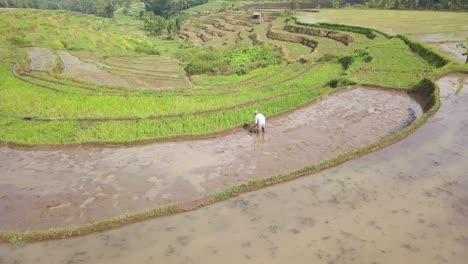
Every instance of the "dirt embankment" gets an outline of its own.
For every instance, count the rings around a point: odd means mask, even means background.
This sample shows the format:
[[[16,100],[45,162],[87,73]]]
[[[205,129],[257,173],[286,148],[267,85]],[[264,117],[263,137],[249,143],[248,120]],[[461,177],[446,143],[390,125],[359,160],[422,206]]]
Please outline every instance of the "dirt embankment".
[[[272,24],[269,24],[266,36],[270,39],[288,42],[297,43],[298,43],[311,48],[311,52],[312,52],[317,48],[318,44],[319,43],[315,41],[305,37],[284,33],[274,32],[272,29]]]
[[[333,31],[315,28],[312,28],[298,27],[290,25],[285,25],[284,30],[289,32],[303,34],[314,36],[324,37],[332,39],[342,43],[346,45],[349,45],[353,40],[352,36],[349,35],[344,33]]]
[[[34,48],[29,49],[27,53],[30,62],[29,69],[33,71],[39,71],[48,72],[52,71],[56,68],[57,64],[57,59],[58,59],[57,55],[48,49],[44,48],[32,47]]]
[[[236,32],[237,30],[233,28],[229,27],[228,27],[225,25],[216,20],[212,19],[205,19],[201,21],[203,22],[201,23],[211,25],[216,28],[220,30],[231,32]]]
[[[146,62],[141,58],[128,59],[121,61],[118,59],[109,59],[103,62],[97,61],[91,54],[83,53],[74,53],[74,55],[63,51],[60,56],[64,66],[63,75],[70,76],[83,81],[95,83],[103,85],[118,86],[136,89],[160,90],[176,88],[183,88],[190,87],[190,85],[179,72],[181,72],[181,68],[175,63],[168,63],[165,61],[151,61]]]
[[[292,7],[292,3],[290,2],[284,2],[282,3],[262,3],[250,4],[245,6],[246,9],[291,9]],[[333,6],[330,2],[320,3],[320,1],[313,1],[311,2],[305,2],[297,3],[297,9],[306,9],[325,8],[332,8]]]

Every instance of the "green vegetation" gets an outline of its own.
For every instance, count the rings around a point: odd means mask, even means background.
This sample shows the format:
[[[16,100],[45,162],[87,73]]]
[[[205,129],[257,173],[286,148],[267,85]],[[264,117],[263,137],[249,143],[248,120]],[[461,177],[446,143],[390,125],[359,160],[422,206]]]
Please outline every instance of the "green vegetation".
[[[446,12],[424,11],[392,10],[347,9],[321,9],[320,12],[297,12],[296,17],[302,22],[311,24],[320,23],[344,24],[375,29],[385,32],[392,35],[401,34],[448,34],[465,37],[468,33],[468,28],[464,25],[468,25],[468,17],[465,12]]]
[[[188,8],[203,4],[208,2],[208,0],[143,0],[146,10],[154,13],[155,15],[160,16],[167,18],[179,13],[180,11],[188,9]]]
[[[259,45],[257,46],[240,46],[227,50],[217,50],[210,48],[195,48],[183,51],[179,56],[185,65],[186,72],[190,75],[196,75],[208,73],[213,74],[233,75],[232,74],[242,75],[247,73],[254,69],[268,66],[278,64],[281,62],[281,56],[280,52],[267,45]]]
[[[144,29],[149,32],[150,35],[155,36],[160,36],[165,33],[169,39],[171,39],[180,32],[181,28],[187,17],[186,15],[181,15],[173,16],[170,20],[160,16],[155,16],[153,13],[149,12],[144,15]]]
[[[0,48],[3,57],[0,67],[0,141],[26,145],[96,143],[126,143],[145,141],[163,140],[176,137],[201,137],[240,128],[244,123],[250,121],[250,112],[259,108],[268,116],[281,114],[304,105],[340,87],[360,83],[403,88],[411,88],[422,79],[433,75],[437,65],[432,65],[416,53],[400,38],[389,39],[378,33],[372,40],[359,33],[349,32],[354,41],[346,46],[335,40],[318,36],[302,36],[319,43],[314,53],[295,48],[304,46],[295,43],[269,40],[266,36],[267,23],[252,25],[246,24],[245,13],[233,12],[221,16],[211,15],[208,24],[200,24],[199,28],[184,28],[184,32],[191,37],[202,32],[210,36],[209,45],[242,36],[236,32],[238,23],[243,30],[258,34],[259,42],[256,46],[251,43],[227,45],[220,48],[194,47],[187,42],[182,45],[175,40],[166,40],[144,36],[144,21],[128,16],[117,16],[112,20],[62,11],[45,11],[17,10],[4,12],[0,19],[7,26],[0,29]],[[52,73],[29,72],[29,59],[25,53],[31,47],[45,47],[57,53],[66,50],[120,77],[130,75],[146,78],[150,75],[162,81],[172,80],[168,71],[170,58],[151,55],[178,56],[181,63],[196,87],[181,87],[164,91],[144,90],[93,84],[71,77],[65,77],[60,72],[64,65],[59,65]],[[288,52],[292,62],[292,54],[306,58],[288,65],[281,60],[282,51]],[[273,13],[274,30],[281,31],[285,24],[280,13]],[[283,34],[300,35],[283,31]],[[211,36],[206,30],[214,30]],[[14,69],[11,62],[17,65]]]
[[[462,0],[451,0],[427,1],[399,0],[401,1],[389,0],[364,0],[360,2],[366,5],[364,6],[376,8],[399,9],[419,9],[419,8],[423,9],[446,10],[454,10],[467,9],[468,7],[466,1]]]
[[[398,35],[398,37],[404,41],[410,48],[412,51],[416,53],[424,59],[429,63],[437,67],[442,67],[449,63],[449,60],[445,58],[436,51],[428,46],[421,43],[416,42],[407,37],[402,35]]]
[[[45,9],[60,10],[58,9],[67,10],[81,12],[87,14],[96,14],[105,17],[111,18],[114,16],[114,12],[119,8],[123,8],[123,12],[127,14],[134,0],[0,0],[0,7],[17,8],[26,8]]]
[[[373,32],[377,32],[389,38],[391,37],[385,33],[381,32],[377,30],[372,30],[372,29],[355,26],[351,26],[339,24],[321,23],[310,24],[301,22],[300,21],[296,21],[296,23],[300,25],[313,27],[327,29],[340,31],[351,32],[364,35],[368,38],[370,39],[374,39],[377,35]]]

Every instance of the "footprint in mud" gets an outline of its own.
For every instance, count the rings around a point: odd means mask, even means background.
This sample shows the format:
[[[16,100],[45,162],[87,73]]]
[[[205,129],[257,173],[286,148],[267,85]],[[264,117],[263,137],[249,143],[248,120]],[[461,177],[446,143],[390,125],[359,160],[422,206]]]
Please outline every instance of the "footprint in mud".
[[[210,246],[209,245],[208,250],[211,254],[212,255],[217,255],[219,251],[219,250],[212,246]]]
[[[179,243],[183,246],[187,246],[188,245],[190,241],[190,237],[188,236],[180,236],[175,239],[179,242],[177,243]]]
[[[169,244],[165,252],[165,256],[169,256],[174,255],[174,254],[176,250],[174,246],[170,245]]]
[[[311,217],[297,217],[297,222],[298,220],[299,225],[301,228],[308,227],[313,227],[315,224],[315,220]]]
[[[280,228],[279,226],[275,225],[270,225],[269,227],[269,231],[272,233],[277,233]]]
[[[77,252],[69,259],[64,262],[67,264],[74,264],[85,263],[89,263],[90,259],[91,259],[90,256],[88,256],[86,252],[82,251],[84,252]]]
[[[419,252],[420,250],[420,249],[415,247],[408,243],[402,243],[401,246],[402,247],[409,250],[410,251],[415,252]]]
[[[248,242],[244,242],[241,244],[242,248],[247,248],[251,247],[251,243],[249,240]]]
[[[288,230],[290,231],[290,232],[294,234],[299,234],[300,232],[298,229],[292,228]]]
[[[275,193],[270,191],[266,193],[265,192],[264,197],[265,197],[269,199],[274,199],[278,198],[278,195]]]

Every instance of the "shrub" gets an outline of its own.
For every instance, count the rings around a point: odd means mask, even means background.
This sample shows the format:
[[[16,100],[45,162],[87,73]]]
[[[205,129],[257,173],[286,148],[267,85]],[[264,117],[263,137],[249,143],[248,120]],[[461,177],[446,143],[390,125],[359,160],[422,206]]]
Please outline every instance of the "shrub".
[[[26,47],[31,45],[31,42],[28,40],[23,36],[15,36],[8,38],[8,41],[12,44],[19,47]]]
[[[57,49],[63,49],[64,47],[64,46],[61,41],[57,40],[53,41],[51,44],[52,48]]]
[[[324,55],[317,61],[322,62],[328,62],[333,61],[339,58],[335,55],[331,54],[326,54]]]
[[[200,48],[183,51],[178,54],[186,71],[190,75],[205,74],[224,74],[222,75],[235,74],[242,75],[247,73],[256,68],[259,68],[274,64],[277,64],[281,62],[281,52],[265,44],[261,45],[251,46],[240,46],[226,50],[219,50],[208,48],[200,49]]]
[[[347,86],[354,85],[357,83],[355,82],[345,78],[339,78],[337,79],[333,79],[328,82],[327,85],[328,86],[332,88],[344,87]]]
[[[159,51],[153,47],[146,46],[142,45],[140,45],[135,48],[135,52],[150,55],[160,55],[160,51]]]
[[[354,60],[355,59],[351,56],[347,56],[340,58],[338,61],[342,66],[344,70],[346,70],[350,67]]]

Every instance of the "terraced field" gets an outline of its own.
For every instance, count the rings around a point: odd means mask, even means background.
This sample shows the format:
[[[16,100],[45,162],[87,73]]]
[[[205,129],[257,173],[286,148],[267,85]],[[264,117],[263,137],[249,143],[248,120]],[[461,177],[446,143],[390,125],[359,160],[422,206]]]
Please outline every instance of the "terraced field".
[[[264,11],[262,20],[253,20],[249,11],[203,12],[195,8],[175,39],[163,39],[149,36],[142,30],[142,20],[127,17],[111,20],[62,11],[0,10],[0,61],[0,167],[9,174],[2,176],[0,209],[11,212],[0,216],[0,225],[16,231],[0,231],[0,242],[32,241],[72,237],[113,228],[158,216],[188,211],[250,191],[310,174],[392,144],[410,134],[436,112],[439,106],[439,90],[433,80],[451,71],[468,71],[467,66],[457,63],[438,51],[404,36],[394,36],[378,29],[322,23],[312,23],[275,11]],[[242,128],[249,128],[255,109],[266,115],[270,125],[265,136],[248,135]],[[109,148],[123,145],[130,147],[116,150]],[[61,228],[28,232],[27,229],[44,229]],[[150,144],[140,148],[133,144]]]
[[[403,34],[412,36],[421,41],[426,42],[442,51],[462,63],[466,61],[466,56],[463,56],[464,50],[459,45],[467,42],[468,34],[468,17],[465,12],[441,12],[433,11],[423,12],[407,10],[374,10],[370,12],[367,10],[351,9],[324,9],[317,13],[299,12],[297,16],[299,19],[307,23],[315,23],[319,22],[334,23],[361,26],[379,29],[389,34]]]
[[[0,102],[1,126],[0,140],[8,144],[31,145],[51,145],[89,143],[124,143],[163,140],[170,138],[191,138],[234,131],[250,121],[251,112],[259,108],[268,116],[274,116],[302,106],[328,93],[354,83],[369,84],[410,89],[417,86],[422,79],[430,76],[436,67],[412,51],[403,40],[378,34],[372,39],[353,31],[313,30],[303,25],[296,25],[294,20],[283,16],[278,12],[265,13],[262,21],[251,20],[249,12],[242,11],[194,15],[181,31],[180,42],[229,51],[237,46],[254,47],[261,45],[272,45],[282,51],[284,61],[254,69],[244,74],[187,76],[183,69],[187,65],[172,56],[148,55],[166,47],[173,49],[173,41],[146,39],[137,32],[129,37],[117,33],[111,21],[68,12],[24,11],[4,11],[1,18],[6,24],[0,41],[2,53]],[[251,57],[235,58],[240,66],[250,62],[253,66],[258,55],[254,49]],[[138,24],[125,20],[121,26],[129,25],[134,31]],[[69,25],[58,35],[53,37],[65,24]]]

